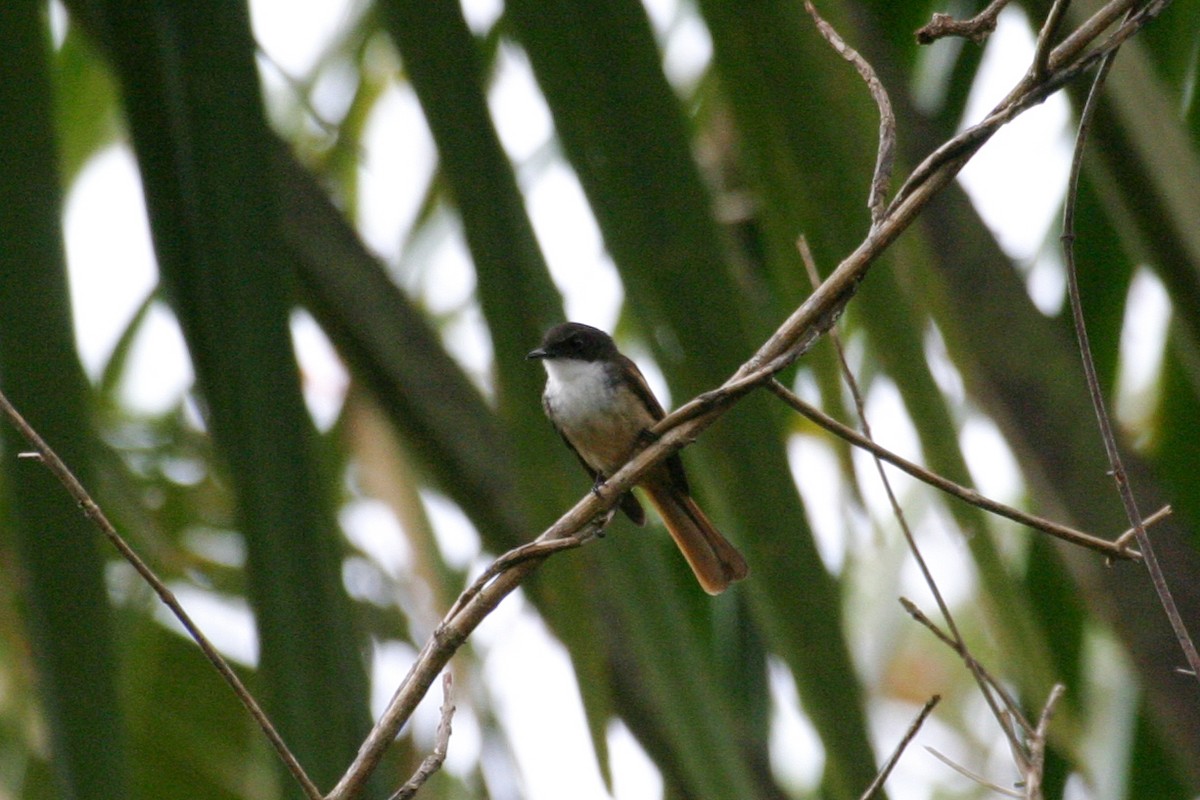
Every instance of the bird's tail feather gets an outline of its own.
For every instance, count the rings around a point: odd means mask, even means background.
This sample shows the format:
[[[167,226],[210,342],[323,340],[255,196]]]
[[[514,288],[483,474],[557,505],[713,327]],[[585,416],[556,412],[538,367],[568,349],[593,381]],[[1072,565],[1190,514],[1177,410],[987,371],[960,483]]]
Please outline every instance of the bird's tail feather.
[[[720,594],[732,583],[747,576],[749,569],[742,555],[712,524],[689,495],[663,487],[646,487],[649,498],[662,518],[669,532],[705,591],[713,595]]]

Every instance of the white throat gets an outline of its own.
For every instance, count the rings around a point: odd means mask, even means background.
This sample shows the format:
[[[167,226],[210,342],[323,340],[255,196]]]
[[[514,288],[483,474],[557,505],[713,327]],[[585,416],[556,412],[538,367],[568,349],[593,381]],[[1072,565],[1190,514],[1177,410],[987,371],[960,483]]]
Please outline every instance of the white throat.
[[[545,359],[543,364],[548,376],[544,396],[559,424],[568,427],[611,409],[614,399],[614,393],[606,362],[600,361],[586,361],[571,359]]]

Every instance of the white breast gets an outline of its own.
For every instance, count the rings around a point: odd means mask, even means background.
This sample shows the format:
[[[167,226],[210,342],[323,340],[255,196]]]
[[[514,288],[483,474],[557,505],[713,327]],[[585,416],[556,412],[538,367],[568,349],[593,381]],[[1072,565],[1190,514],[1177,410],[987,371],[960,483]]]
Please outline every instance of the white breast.
[[[543,362],[548,377],[544,397],[551,408],[556,424],[567,431],[592,424],[596,416],[609,413],[613,410],[614,392],[604,363],[564,359],[550,359]]]
[[[638,444],[638,435],[652,422],[644,406],[630,391],[620,389],[610,380],[609,366],[603,363],[561,359],[543,361],[548,377],[544,398],[550,417],[583,459],[595,470],[608,475],[627,460]]]

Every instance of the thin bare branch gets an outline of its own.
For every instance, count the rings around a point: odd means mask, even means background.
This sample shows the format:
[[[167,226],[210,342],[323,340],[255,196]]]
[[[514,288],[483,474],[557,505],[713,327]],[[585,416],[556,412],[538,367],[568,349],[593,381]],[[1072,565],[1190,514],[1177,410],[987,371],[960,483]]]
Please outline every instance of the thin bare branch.
[[[966,130],[929,156],[907,181],[889,205],[883,221],[872,229],[864,240],[779,328],[735,374],[735,379],[757,370],[764,364],[786,353],[803,354],[838,317],[875,261],[916,217],[930,200],[952,181],[968,158],[1002,126],[1030,107],[1040,102],[1067,82],[1096,64],[1103,51],[1126,39],[1163,10],[1170,0],[1158,0],[1147,5],[1135,19],[1123,25],[1094,52],[1080,56],[1081,50],[1104,32],[1102,27],[1093,28],[1090,37],[1070,36],[1051,53],[1049,72],[1041,83],[1021,87],[980,124]],[[708,416],[686,424],[692,437],[716,417]]]
[[[896,122],[889,95],[872,66],[853,48],[848,45],[830,24],[821,17],[810,0],[805,0],[805,8],[814,21],[819,32],[839,54],[853,65],[865,82],[877,106],[880,116],[879,141],[875,166],[868,201],[873,226],[880,224],[886,210],[887,196],[893,170],[896,139]]]
[[[1052,50],[1046,66],[1048,70],[1054,70],[1067,61],[1074,58],[1098,38],[1102,32],[1127,15],[1140,0],[1112,0],[1096,11],[1090,18],[1080,25]],[[1155,15],[1161,12],[1160,8],[1151,12]]]
[[[523,562],[544,559],[553,553],[579,547],[596,536],[610,522],[615,509],[611,509],[574,535],[566,538],[544,541],[539,539],[517,547],[498,558],[487,567],[458,598],[447,614],[447,618],[453,617],[468,603],[482,591],[484,587],[500,574]]]
[[[1031,69],[1031,78],[1035,81],[1041,80],[1045,75],[1048,67],[1053,41],[1061,25],[1071,0],[1055,0],[1039,32],[1035,47],[1035,53]]]
[[[990,790],[1006,796],[1023,800],[1025,795],[1017,791],[1000,786],[990,781],[958,764],[934,748],[926,746],[926,751],[950,768],[979,785]]]
[[[1048,728],[1057,704],[1066,691],[1062,684],[1055,684],[1042,710],[1037,726],[1029,743],[1029,765],[1025,774],[1025,800],[1042,800],[1042,785],[1044,774],[1045,752]]]
[[[456,709],[452,702],[451,692],[452,686],[452,679],[450,671],[443,674],[443,703],[440,710],[440,720],[435,733],[435,745],[433,750],[422,762],[412,777],[398,790],[388,800],[410,800],[431,776],[440,769],[446,757],[451,730],[451,722]]]
[[[860,800],[869,800],[881,789],[905,750],[920,729],[926,719],[941,699],[940,695],[933,695],[925,704],[913,721],[887,761],[864,793],[860,796]]]
[[[977,679],[985,699],[1006,736],[1013,759],[1022,777],[1023,794],[1011,795],[1030,800],[1041,800],[1046,743],[1049,725],[1055,708],[1066,690],[1060,683],[1052,688],[1035,727],[1026,720],[1016,701],[1000,683],[969,652],[955,637],[943,631],[909,599],[901,597],[900,602],[913,619],[928,629],[941,641],[956,652]],[[946,763],[974,780],[998,791],[1009,792],[966,772],[944,758]]]
[[[1028,513],[986,497],[974,490],[956,483],[888,450],[808,403],[777,381],[772,381],[767,387],[796,411],[834,435],[868,452],[900,469],[914,478],[972,505],[1073,544],[1091,549],[1111,559],[1137,559],[1140,554],[1128,547],[1130,539],[1110,541]]]
[[[1088,94],[1080,119],[1065,198],[1062,239],[1067,279],[1068,295],[1085,377],[1112,475],[1154,588],[1191,670],[1200,673],[1200,656],[1178,609],[1147,532],[1122,460],[1093,359],[1079,290],[1074,252],[1075,227],[1074,223],[1079,179],[1088,130],[1103,86],[1116,54],[1114,49],[1105,55]]]
[[[225,659],[194,622],[167,586],[120,535],[99,506],[70,469],[15,408],[4,393],[0,391],[0,412],[34,448],[35,453],[22,453],[18,457],[38,459],[56,477],[79,507],[86,518],[91,521],[158,596],[197,644],[204,655],[226,682],[263,732],[281,760],[310,800],[320,800],[321,794],[292,753],[261,707]]]
[[[933,14],[931,21],[916,31],[916,37],[919,44],[928,45],[939,39],[949,37],[960,37],[969,39],[977,44],[982,44],[995,29],[999,14],[1010,0],[993,0],[982,12],[967,20],[957,20],[953,16],[942,13]]]
[[[807,347],[801,346],[781,353],[771,360],[745,373],[741,371],[717,389],[702,394],[673,411],[657,423],[650,431],[651,438],[657,439],[666,432],[686,423],[704,418],[705,426],[751,391],[766,383],[806,352]],[[816,334],[807,341],[809,346],[817,339]],[[684,440],[683,445],[691,442],[694,439]],[[613,482],[609,478],[605,487]],[[824,333],[827,328],[822,328],[820,333]]]
[[[893,513],[927,584],[955,637],[962,644],[956,626],[938,587],[927,567],[890,482],[879,456],[875,454],[873,460]],[[874,444],[870,424],[866,414],[865,403],[857,381],[846,359],[838,332],[835,328],[830,330],[828,336],[835,349],[843,379],[851,393],[863,432],[863,439]],[[809,277],[815,288],[819,285],[819,273],[806,238],[802,235],[799,239],[797,245]],[[776,379],[771,382],[772,390],[779,394],[775,386],[783,387]]]
[[[900,597],[899,602],[908,614],[917,622],[925,627],[959,656],[975,678],[990,709],[1005,733],[1011,747],[1019,747],[1020,739],[1013,725],[1014,720],[1027,735],[1033,729],[1024,718],[1015,700],[998,680],[994,678],[983,664],[976,659],[965,646],[961,640],[944,631],[934,622],[914,603],[906,597]]]
[[[1142,521],[1142,527],[1148,529],[1157,524],[1168,517],[1173,513],[1173,509],[1171,505],[1164,505],[1154,513],[1146,517]],[[1115,542],[1118,547],[1126,548],[1130,542],[1136,540],[1137,531],[1137,527],[1131,527],[1119,536]]]

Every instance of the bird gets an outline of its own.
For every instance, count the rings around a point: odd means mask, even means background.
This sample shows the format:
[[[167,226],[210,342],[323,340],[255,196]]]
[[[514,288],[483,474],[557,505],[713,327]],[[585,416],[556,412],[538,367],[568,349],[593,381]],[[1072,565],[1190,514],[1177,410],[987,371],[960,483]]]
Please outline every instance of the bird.
[[[576,322],[564,322],[547,330],[539,347],[528,353],[527,359],[540,360],[548,376],[542,399],[546,416],[593,479],[596,490],[629,459],[654,439],[649,429],[666,415],[634,361],[620,353],[612,337],[598,328]],[[659,514],[702,588],[715,596],[750,573],[743,555],[721,534],[693,500],[680,456],[676,452],[642,476],[638,484]],[[644,525],[646,515],[637,497],[628,492],[619,501],[620,507],[635,524]]]

